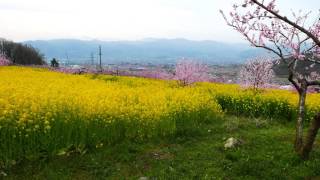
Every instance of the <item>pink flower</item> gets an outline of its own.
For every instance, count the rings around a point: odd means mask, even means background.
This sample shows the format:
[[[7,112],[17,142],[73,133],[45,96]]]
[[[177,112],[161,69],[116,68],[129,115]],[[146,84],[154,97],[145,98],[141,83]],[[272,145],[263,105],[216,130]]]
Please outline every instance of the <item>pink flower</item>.
[[[11,64],[12,64],[10,60],[7,59],[4,55],[0,55],[0,66],[7,66]]]

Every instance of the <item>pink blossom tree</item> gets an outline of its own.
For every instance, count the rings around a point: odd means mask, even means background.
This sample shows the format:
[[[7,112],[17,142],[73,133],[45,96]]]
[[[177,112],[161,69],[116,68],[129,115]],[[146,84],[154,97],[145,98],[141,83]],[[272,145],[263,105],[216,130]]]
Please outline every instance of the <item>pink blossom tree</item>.
[[[11,64],[11,61],[4,56],[5,55],[0,55],[0,66],[7,66]]]
[[[199,82],[208,81],[210,80],[209,71],[209,69],[207,65],[197,62],[189,60],[180,60],[182,61],[178,61],[175,68],[175,72],[174,79],[178,81],[181,86],[185,86],[190,85],[195,82]]]
[[[268,58],[256,58],[251,60],[250,60],[241,68],[239,76],[240,78],[240,82],[244,87],[248,87],[253,88],[254,91],[258,91],[259,88],[265,88],[271,81],[274,76],[274,72],[272,68],[273,68],[274,64],[272,60]]]
[[[300,10],[297,14],[293,12],[290,18],[282,14],[276,7],[276,0],[244,0],[242,4],[237,4],[233,5],[233,10],[230,12],[228,17],[221,11],[222,14],[228,25],[240,33],[248,41],[254,46],[259,48],[263,48],[275,54],[281,61],[287,65],[289,73],[288,78],[298,92],[299,96],[298,109],[298,116],[296,126],[295,151],[303,158],[307,158],[311,150],[318,131],[320,127],[320,113],[317,114],[311,124],[306,137],[303,136],[303,126],[305,119],[306,108],[305,107],[306,98],[307,91],[309,86],[319,86],[320,82],[319,79],[313,80],[308,78],[309,75],[299,72],[297,68],[301,61],[305,61],[310,62],[312,67],[315,64],[320,64],[320,19],[316,17],[314,22],[309,26],[307,20],[309,19],[310,13],[304,13]]]

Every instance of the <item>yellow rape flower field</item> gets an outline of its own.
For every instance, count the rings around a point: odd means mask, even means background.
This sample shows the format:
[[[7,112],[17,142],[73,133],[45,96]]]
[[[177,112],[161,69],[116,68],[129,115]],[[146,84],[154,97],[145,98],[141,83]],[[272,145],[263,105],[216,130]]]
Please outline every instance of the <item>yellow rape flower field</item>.
[[[65,153],[66,149],[72,147],[76,149],[87,148],[96,148],[109,145],[125,139],[137,141],[143,141],[149,139],[173,136],[179,133],[187,133],[188,129],[196,128],[201,124],[221,117],[226,113],[257,117],[261,116],[272,119],[288,120],[294,120],[297,100],[297,95],[293,92],[278,90],[266,90],[258,94],[242,89],[236,85],[229,85],[209,83],[200,83],[191,87],[179,87],[175,81],[168,81],[129,77],[122,77],[103,75],[71,75],[54,72],[39,68],[15,67],[0,67],[0,167],[7,167],[22,159],[36,159],[44,155],[57,155]],[[310,94],[307,101],[308,120],[320,109],[319,94]]]
[[[80,147],[85,146],[94,147],[114,143],[123,139],[142,140],[158,137],[170,136],[179,131],[184,132],[183,127],[196,127],[200,123],[221,114],[221,109],[210,94],[200,87],[188,88],[180,88],[173,82],[125,77],[121,77],[85,75],[83,76],[62,74],[42,69],[18,67],[1,67],[0,72],[0,152],[0,164],[5,165],[23,158],[37,158],[40,152],[55,154],[61,153],[63,149],[71,146]]]

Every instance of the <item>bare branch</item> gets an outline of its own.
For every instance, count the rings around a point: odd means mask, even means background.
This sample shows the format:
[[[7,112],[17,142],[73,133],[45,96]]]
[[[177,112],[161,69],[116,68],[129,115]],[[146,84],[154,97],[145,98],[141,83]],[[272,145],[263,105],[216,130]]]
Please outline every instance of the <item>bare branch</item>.
[[[305,42],[311,38],[309,37],[307,37],[298,44],[301,45]]]

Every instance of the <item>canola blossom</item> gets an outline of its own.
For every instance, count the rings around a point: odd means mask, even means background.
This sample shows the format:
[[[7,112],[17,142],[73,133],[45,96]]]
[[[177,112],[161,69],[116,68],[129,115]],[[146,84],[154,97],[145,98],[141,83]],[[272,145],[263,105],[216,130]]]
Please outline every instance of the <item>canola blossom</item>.
[[[101,75],[72,75],[49,71],[45,69],[37,68],[13,67],[0,67],[0,166],[8,166],[11,162],[15,162],[25,158],[30,159],[35,159],[45,155],[56,155],[71,147],[75,149],[85,147],[89,149],[118,142],[122,140],[132,140],[137,141],[160,137],[172,136],[177,133],[182,133],[189,128],[195,128],[204,121],[208,121],[221,115],[222,110],[205,88],[200,87],[180,88],[175,82],[171,82],[131,77],[121,77]]]
[[[222,108],[224,112],[237,115],[242,115],[254,117],[262,117],[270,119],[284,120],[289,121],[296,121],[298,98],[297,92],[293,91],[274,89],[262,89],[258,93],[249,89],[243,88],[238,85],[222,84],[207,83],[203,83],[202,86],[206,86],[214,97],[218,103]],[[309,121],[320,111],[320,94],[310,93],[307,98],[306,107],[306,120]]]

